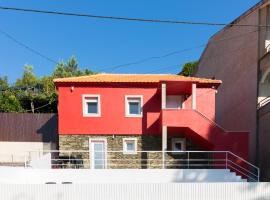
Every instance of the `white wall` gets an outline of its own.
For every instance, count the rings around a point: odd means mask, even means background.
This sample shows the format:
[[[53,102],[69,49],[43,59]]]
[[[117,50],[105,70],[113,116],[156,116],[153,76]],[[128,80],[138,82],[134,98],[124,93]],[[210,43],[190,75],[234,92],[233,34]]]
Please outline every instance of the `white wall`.
[[[53,182],[60,184],[63,182],[71,182],[75,184],[88,183],[166,183],[189,182],[237,182],[242,181],[241,177],[237,176],[233,173],[229,172],[229,170],[213,169],[209,170],[201,169],[163,169],[115,169],[99,170],[81,169],[31,169],[3,167],[0,170],[0,184],[43,184],[49,182]]]
[[[0,199],[7,200],[91,200],[89,199],[98,200],[183,200],[259,200],[266,200],[270,199],[270,183],[207,183],[203,184],[199,183],[194,183],[190,184],[186,183],[181,183],[177,184],[93,184],[71,185],[0,185]]]
[[[51,162],[52,156],[51,158],[51,153],[48,153],[34,160],[31,160],[29,164],[31,168],[40,169],[51,169]]]
[[[54,144],[50,143],[36,142],[0,142],[0,162],[23,162],[25,161],[25,157],[29,157],[30,155],[31,159],[33,159],[37,158],[41,155],[42,155],[43,150],[48,150],[53,149]],[[29,152],[33,152],[31,153],[29,155]],[[41,154],[38,153],[40,152]]]

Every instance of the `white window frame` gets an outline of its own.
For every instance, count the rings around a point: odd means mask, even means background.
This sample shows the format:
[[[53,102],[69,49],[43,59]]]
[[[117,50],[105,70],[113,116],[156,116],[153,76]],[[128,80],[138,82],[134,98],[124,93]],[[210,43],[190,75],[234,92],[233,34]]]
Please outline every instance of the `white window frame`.
[[[137,154],[137,138],[136,138],[130,137],[132,138],[123,138],[123,154]],[[126,142],[128,141],[134,141],[134,147],[135,147],[134,151],[128,151],[127,148]]]
[[[141,95],[125,95],[125,116],[128,117],[142,117],[143,115],[143,96]],[[140,114],[130,114],[129,111],[129,101],[128,99],[131,98],[140,98],[140,107],[141,105],[140,112],[141,110]]]
[[[186,139],[184,138],[172,138],[171,143],[171,147],[172,151],[176,151],[174,149],[175,143],[181,143],[182,149],[181,151],[186,151]],[[171,152],[174,154],[181,154],[181,152]]]
[[[82,104],[83,108],[82,108],[83,110],[83,117],[100,117],[101,115],[101,104],[100,95],[98,94],[86,94],[82,95],[82,102],[83,106]],[[97,98],[98,102],[97,101],[98,106],[97,104],[98,108],[96,109],[98,109],[98,113],[94,114],[92,113],[88,113],[87,110],[87,102],[92,102],[86,99],[88,98]]]
[[[89,138],[89,157],[91,169],[95,169],[93,163],[94,155],[93,157],[92,147],[92,143],[97,142],[104,142],[104,150],[105,148],[104,152],[105,150],[104,155],[105,153],[104,157],[105,161],[104,162],[104,166],[105,164],[104,168],[107,169],[107,138],[100,138],[96,137],[98,138]]]

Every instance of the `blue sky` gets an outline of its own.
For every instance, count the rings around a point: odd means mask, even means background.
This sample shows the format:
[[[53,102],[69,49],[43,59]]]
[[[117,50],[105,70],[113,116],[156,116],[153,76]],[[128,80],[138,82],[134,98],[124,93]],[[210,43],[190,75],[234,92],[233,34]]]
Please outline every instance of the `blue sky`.
[[[72,55],[76,56],[81,67],[96,71],[154,56],[160,56],[175,51],[196,46],[207,42],[210,36],[222,27],[180,25],[160,24],[102,20],[27,13],[20,13],[0,10],[0,30],[6,31],[18,40],[37,50],[43,54],[57,61],[66,60]],[[116,1],[100,0],[29,0],[25,1],[17,0],[0,0],[0,5],[14,7],[84,13],[89,13],[99,15],[107,15],[176,20],[187,21],[200,21],[228,23],[259,1],[257,0],[225,0],[221,1],[207,0],[190,0],[186,1],[180,0],[138,0],[134,1],[120,0]],[[0,76],[8,76],[10,83],[14,82],[22,73],[24,64],[30,64],[34,66],[34,71],[37,76],[42,76],[51,73],[56,65],[34,54],[19,46],[0,33]],[[201,48],[172,56],[122,68],[113,71],[109,69],[102,72],[129,73],[175,73],[179,71],[183,63],[199,59],[203,48]]]

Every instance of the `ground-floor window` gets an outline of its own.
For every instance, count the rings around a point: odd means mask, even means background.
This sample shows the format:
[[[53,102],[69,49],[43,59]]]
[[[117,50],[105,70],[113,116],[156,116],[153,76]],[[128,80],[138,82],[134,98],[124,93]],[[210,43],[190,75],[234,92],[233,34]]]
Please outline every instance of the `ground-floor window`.
[[[184,138],[172,138],[172,151],[185,151],[186,149],[186,139]]]
[[[137,152],[137,138],[123,138],[123,153],[126,154],[136,154]]]

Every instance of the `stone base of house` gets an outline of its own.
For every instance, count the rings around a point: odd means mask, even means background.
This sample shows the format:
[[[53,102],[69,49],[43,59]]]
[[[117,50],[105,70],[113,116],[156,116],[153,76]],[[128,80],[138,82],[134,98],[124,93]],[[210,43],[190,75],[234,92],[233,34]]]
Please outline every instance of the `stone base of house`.
[[[60,156],[65,158],[69,158],[82,161],[77,167],[87,168],[91,168],[91,154],[89,153],[90,149],[89,145],[91,140],[100,139],[106,139],[107,146],[106,161],[107,168],[114,169],[122,169],[129,169],[136,168],[134,169],[153,168],[161,168],[163,164],[162,145],[162,140],[161,136],[132,135],[59,135],[59,144]],[[136,138],[137,142],[137,154],[127,154],[123,153],[123,138]],[[179,154],[175,155],[168,153],[166,155],[167,165],[170,166],[175,164],[177,159],[187,156],[183,154]],[[186,140],[186,150],[200,150],[190,140]],[[172,150],[171,149],[171,144],[172,138],[168,136],[168,151]]]

